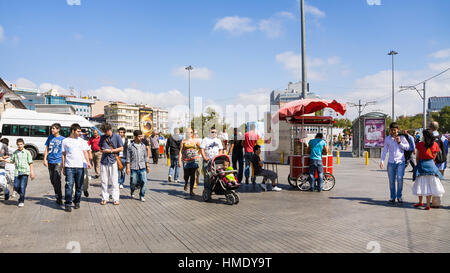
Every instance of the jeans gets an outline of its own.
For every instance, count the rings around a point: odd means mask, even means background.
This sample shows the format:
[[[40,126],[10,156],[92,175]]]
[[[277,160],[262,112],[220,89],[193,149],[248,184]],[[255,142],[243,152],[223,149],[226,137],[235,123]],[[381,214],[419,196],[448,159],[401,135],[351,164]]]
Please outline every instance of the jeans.
[[[178,181],[180,173],[180,167],[178,166],[179,154],[173,155],[171,153],[170,158],[170,163],[171,163],[169,171],[169,176],[173,176],[174,170],[175,172],[175,174],[174,179],[176,181]]]
[[[242,182],[244,171],[244,155],[242,150],[240,151],[236,150],[235,152],[233,149],[232,156],[232,162],[233,168],[234,170],[238,170],[238,179],[239,183],[243,183]],[[240,168],[237,168],[238,167]]]
[[[324,175],[323,166],[323,160],[310,160],[310,164],[309,169],[310,180],[311,190],[315,191],[315,173],[317,169],[318,174],[319,186],[319,191],[321,192],[323,189],[323,182],[324,178],[323,173]]]
[[[20,202],[18,203],[24,203],[26,190],[27,185],[29,176],[27,175],[21,175],[16,177],[15,176],[14,185],[14,189],[20,196],[18,201]]]
[[[125,170],[126,172],[126,160],[125,158],[121,158],[122,166],[124,166],[125,167],[121,170],[118,170],[118,181],[119,185],[122,185],[123,187],[125,180],[126,174]]]
[[[72,204],[72,199],[74,184],[75,186],[75,198],[74,203],[76,204],[80,203],[84,181],[84,169],[82,168],[65,168],[66,175],[65,194],[65,205],[68,206]]]
[[[132,195],[135,190],[139,182],[140,188],[140,196],[141,198],[145,196],[146,191],[147,179],[147,171],[146,169],[143,169],[139,170],[131,170],[130,181],[130,186]]]
[[[245,153],[245,176],[247,181],[250,176],[250,167],[251,159],[254,153],[246,152]]]
[[[405,163],[404,161],[400,163],[388,163],[388,173],[390,189],[390,193],[391,199],[389,200],[393,200],[402,198],[403,183],[403,179],[405,171]],[[396,186],[395,182],[397,181],[397,192],[396,190]]]
[[[48,169],[51,183],[54,189],[54,190],[57,200],[62,200],[62,190],[61,183],[62,163],[54,164],[49,163],[48,165]]]

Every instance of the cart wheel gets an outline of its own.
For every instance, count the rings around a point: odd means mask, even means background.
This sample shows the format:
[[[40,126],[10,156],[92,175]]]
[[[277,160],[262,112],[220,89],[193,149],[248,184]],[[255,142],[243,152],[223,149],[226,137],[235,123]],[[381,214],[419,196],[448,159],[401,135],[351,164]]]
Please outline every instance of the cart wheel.
[[[236,201],[234,196],[232,195],[234,194],[228,194],[224,197],[226,197],[226,203],[229,205],[233,205],[235,202]]]
[[[298,177],[296,182],[297,184],[298,189],[301,191],[309,191],[311,189],[311,185],[309,179],[309,175],[305,174],[303,174]]]
[[[208,189],[204,189],[204,190],[202,195],[203,201],[208,202],[211,198],[211,191]]]
[[[290,177],[290,174],[288,177],[288,182],[292,187],[297,188],[297,180]]]
[[[240,200],[240,199],[238,194],[233,192],[234,193],[232,193],[235,199],[235,200],[234,204],[238,204]]]
[[[325,191],[329,191],[333,189],[335,185],[335,178],[332,174],[328,173],[325,173],[324,176],[324,181],[323,190]]]

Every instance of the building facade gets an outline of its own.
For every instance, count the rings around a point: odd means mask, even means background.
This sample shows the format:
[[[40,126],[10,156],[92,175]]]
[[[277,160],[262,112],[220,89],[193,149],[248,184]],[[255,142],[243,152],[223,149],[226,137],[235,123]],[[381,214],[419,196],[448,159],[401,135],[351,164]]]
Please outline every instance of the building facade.
[[[441,111],[441,109],[447,106],[450,106],[450,96],[445,96],[447,97],[430,97],[428,100],[428,111],[433,112],[437,112]]]
[[[26,106],[22,103],[23,99],[18,95],[14,93],[8,85],[0,78],[0,116],[1,118],[3,112],[7,109],[26,109]]]
[[[119,102],[115,102],[108,105],[104,107],[104,113],[106,122],[111,124],[114,132],[117,132],[119,128],[124,127],[126,130],[126,138],[133,138],[133,133],[135,130],[139,130],[139,107],[135,105],[131,105]]]
[[[168,122],[168,110],[153,107],[153,126],[154,130],[163,134],[167,134],[169,133]]]
[[[294,101],[302,99],[302,83],[300,82],[295,83],[289,82],[287,88],[284,90],[273,90],[270,96],[270,105],[277,108],[283,105],[284,104]],[[320,97],[313,93],[309,92],[309,83],[307,86],[307,98],[320,98]]]
[[[40,90],[36,89],[15,88],[14,87],[13,91],[16,95],[24,97],[23,98],[22,102],[28,110],[35,110],[35,105],[38,104],[46,104],[46,97],[44,93],[40,92]]]

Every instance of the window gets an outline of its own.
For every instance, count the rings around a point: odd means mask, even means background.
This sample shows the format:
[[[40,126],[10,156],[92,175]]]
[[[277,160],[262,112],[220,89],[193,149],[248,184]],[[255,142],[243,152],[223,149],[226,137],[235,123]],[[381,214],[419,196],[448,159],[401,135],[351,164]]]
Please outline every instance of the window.
[[[12,125],[4,124],[2,130],[2,134],[5,136],[12,136],[29,137],[30,133],[30,126],[28,125]]]
[[[68,137],[69,137],[71,132],[70,131],[70,127],[62,127],[60,131],[60,135],[67,138]]]
[[[31,136],[34,137],[48,137],[50,133],[50,131],[49,126],[31,126]]]

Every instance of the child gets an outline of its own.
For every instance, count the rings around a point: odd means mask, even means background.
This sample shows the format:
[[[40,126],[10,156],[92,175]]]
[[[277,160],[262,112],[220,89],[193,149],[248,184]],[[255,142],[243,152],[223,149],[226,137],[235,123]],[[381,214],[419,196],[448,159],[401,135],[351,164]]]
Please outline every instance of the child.
[[[228,180],[227,181],[228,186],[234,186],[238,184],[238,183],[234,174],[233,173],[230,173],[224,177]],[[230,166],[230,162],[226,161],[225,160],[224,165],[225,171],[234,171],[234,170],[232,166]]]
[[[24,145],[24,140],[19,138],[16,142],[18,148],[13,154],[10,159],[3,160],[8,163],[15,164],[15,169],[14,190],[19,193],[20,197],[19,196],[18,207],[24,207],[26,189],[29,176],[33,180],[35,179],[32,162],[33,164],[31,153],[27,150],[24,149],[25,143]]]

